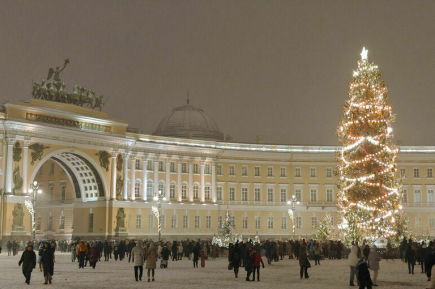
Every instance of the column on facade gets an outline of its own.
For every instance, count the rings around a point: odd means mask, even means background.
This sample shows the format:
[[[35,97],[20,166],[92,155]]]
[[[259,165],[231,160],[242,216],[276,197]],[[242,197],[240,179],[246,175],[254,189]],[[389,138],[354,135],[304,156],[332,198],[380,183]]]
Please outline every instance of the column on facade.
[[[170,172],[171,156],[167,156],[166,161],[166,186],[165,188],[166,192],[165,192],[167,200],[170,200]]]
[[[190,202],[193,202],[193,158],[192,158],[190,159],[189,160],[189,190],[188,197]]]
[[[159,155],[156,155],[154,159],[154,196],[156,196],[158,194],[159,184],[158,176],[159,172]]]
[[[27,174],[28,172],[28,147],[30,143],[30,141],[29,140],[25,140],[23,144],[23,175],[22,180],[23,178],[23,184],[22,191],[25,195],[26,194],[29,188],[28,185],[28,178]]]
[[[132,154],[131,156],[131,160],[130,177],[130,196],[131,200],[134,200],[135,198],[135,172],[136,168],[135,164],[136,158],[135,154]]]
[[[125,153],[123,154],[124,158],[124,178],[123,195],[123,199],[126,200],[128,199],[128,181],[127,183],[128,177],[128,165],[129,153]]]
[[[212,188],[211,186],[212,193],[211,191],[212,197],[212,202],[215,203],[217,202],[216,185],[216,159],[213,159],[212,162]]]
[[[12,167],[13,163],[13,147],[15,140],[15,138],[8,138],[6,139],[7,145],[7,158],[6,177],[6,193],[12,193],[12,171],[13,171]]]
[[[147,198],[147,167],[148,155],[144,155],[143,159],[142,170],[143,173],[142,178],[142,199],[145,201]]]
[[[183,201],[182,200],[182,161],[180,157],[178,157],[177,164],[177,185],[178,183],[177,190],[177,197],[179,202]]]
[[[118,151],[112,151],[112,155],[111,172],[111,197],[112,199],[116,199],[116,193],[117,175],[117,171],[116,164]]]
[[[203,158],[200,163],[200,198],[201,202],[204,202],[205,200],[205,182],[204,178],[205,178],[204,174],[205,166],[205,161]]]

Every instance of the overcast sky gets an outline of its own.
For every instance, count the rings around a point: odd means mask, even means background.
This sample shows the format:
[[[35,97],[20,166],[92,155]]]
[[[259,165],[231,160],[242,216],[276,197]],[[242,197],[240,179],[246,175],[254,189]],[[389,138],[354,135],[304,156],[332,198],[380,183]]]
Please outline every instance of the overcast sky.
[[[62,76],[69,92],[77,83],[106,96],[108,100],[104,110],[113,118],[126,120],[130,127],[136,127],[145,133],[152,133],[162,118],[175,107],[184,105],[189,87],[191,104],[202,109],[214,119],[223,133],[234,135],[234,141],[255,142],[255,135],[263,135],[267,143],[322,145],[338,145],[335,133],[351,79],[363,46],[369,50],[369,61],[374,61],[380,68],[382,76],[389,88],[389,102],[397,116],[394,126],[395,141],[402,140],[404,145],[435,145],[435,1],[251,1],[106,1],[0,1],[0,102],[11,100],[27,100],[31,98],[31,83],[46,78],[49,67],[61,66],[64,59],[69,58],[71,62]]]

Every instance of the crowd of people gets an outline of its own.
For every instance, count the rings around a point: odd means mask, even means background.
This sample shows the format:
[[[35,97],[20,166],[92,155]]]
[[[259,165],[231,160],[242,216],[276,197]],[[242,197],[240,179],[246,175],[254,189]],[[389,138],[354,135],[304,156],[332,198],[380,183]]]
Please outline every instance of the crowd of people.
[[[265,266],[262,256],[265,256],[268,266],[287,258],[297,260],[300,268],[300,279],[309,278],[308,271],[313,260],[315,266],[320,265],[321,260],[346,258],[350,268],[350,274],[349,285],[361,288],[371,288],[378,285],[377,281],[381,258],[378,248],[373,245],[354,243],[348,248],[339,241],[294,240],[285,241],[241,242],[230,244],[228,248],[222,248],[208,241],[194,241],[190,240],[166,242],[154,242],[150,240],[106,240],[82,241],[77,240],[71,241],[63,241],[45,240],[39,242],[37,257],[32,243],[28,243],[19,261],[26,283],[29,285],[32,271],[39,263],[39,269],[44,275],[44,284],[52,284],[52,278],[54,271],[55,251],[71,252],[71,262],[78,262],[79,269],[89,266],[95,270],[98,261],[123,261],[132,262],[136,281],[142,281],[144,264],[149,282],[155,281],[155,270],[160,259],[160,268],[167,268],[170,258],[174,262],[186,258],[191,260],[194,268],[198,267],[199,259],[203,268],[208,258],[228,257],[228,268],[234,272],[235,279],[239,277],[239,270],[242,266],[246,272],[246,281],[260,281],[260,268]],[[385,260],[400,258],[407,263],[409,274],[414,274],[414,266],[419,264],[422,273],[427,275],[428,281],[432,281],[430,288],[435,289],[435,278],[431,278],[435,267],[435,243],[431,241],[428,246],[423,242],[419,243],[404,238],[397,250],[388,242],[385,252],[382,256]],[[20,242],[7,242],[8,253],[16,255],[20,246]]]

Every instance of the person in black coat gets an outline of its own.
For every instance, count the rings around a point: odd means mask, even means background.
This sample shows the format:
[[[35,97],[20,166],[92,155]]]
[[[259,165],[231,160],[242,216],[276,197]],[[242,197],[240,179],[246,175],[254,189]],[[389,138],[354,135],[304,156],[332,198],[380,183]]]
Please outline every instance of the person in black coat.
[[[411,247],[411,242],[410,244],[407,248],[405,261],[409,264],[408,265],[409,274],[414,274],[414,267],[416,259],[415,252]]]
[[[247,274],[246,281],[251,281],[250,278],[250,276],[253,270],[253,252],[252,247],[249,247],[246,255],[245,264],[245,271],[247,271]]]
[[[238,245],[238,243],[235,244],[231,257],[230,262],[232,262],[234,272],[235,276],[235,278],[238,278],[238,274],[241,261],[241,257],[240,252]]]
[[[359,289],[365,289],[363,288],[372,289],[372,283],[369,270],[368,267],[368,265],[363,258],[358,261],[357,269],[358,267],[358,275]]]
[[[198,267],[198,263],[199,255],[201,250],[200,249],[200,245],[198,241],[197,243],[193,248],[193,263],[194,267]]]
[[[27,250],[24,251],[19,262],[20,267],[22,263],[22,270],[23,274],[26,278],[25,283],[28,284],[30,283],[31,274],[32,270],[36,267],[36,255],[34,251],[33,250],[33,245],[29,244],[27,247]]]
[[[42,254],[41,262],[43,263],[43,269],[45,281],[44,285],[45,284],[49,283],[51,284],[52,283],[52,279],[54,268],[54,250],[48,242],[44,244],[44,248]]]

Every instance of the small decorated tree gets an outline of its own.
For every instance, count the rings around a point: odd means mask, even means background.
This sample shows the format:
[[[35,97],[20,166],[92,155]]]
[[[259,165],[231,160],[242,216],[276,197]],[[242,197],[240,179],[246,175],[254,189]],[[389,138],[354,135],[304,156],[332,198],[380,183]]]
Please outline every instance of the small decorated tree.
[[[328,214],[326,214],[318,226],[316,232],[315,236],[316,240],[321,241],[326,241],[331,239],[333,232],[333,228],[331,216]]]

